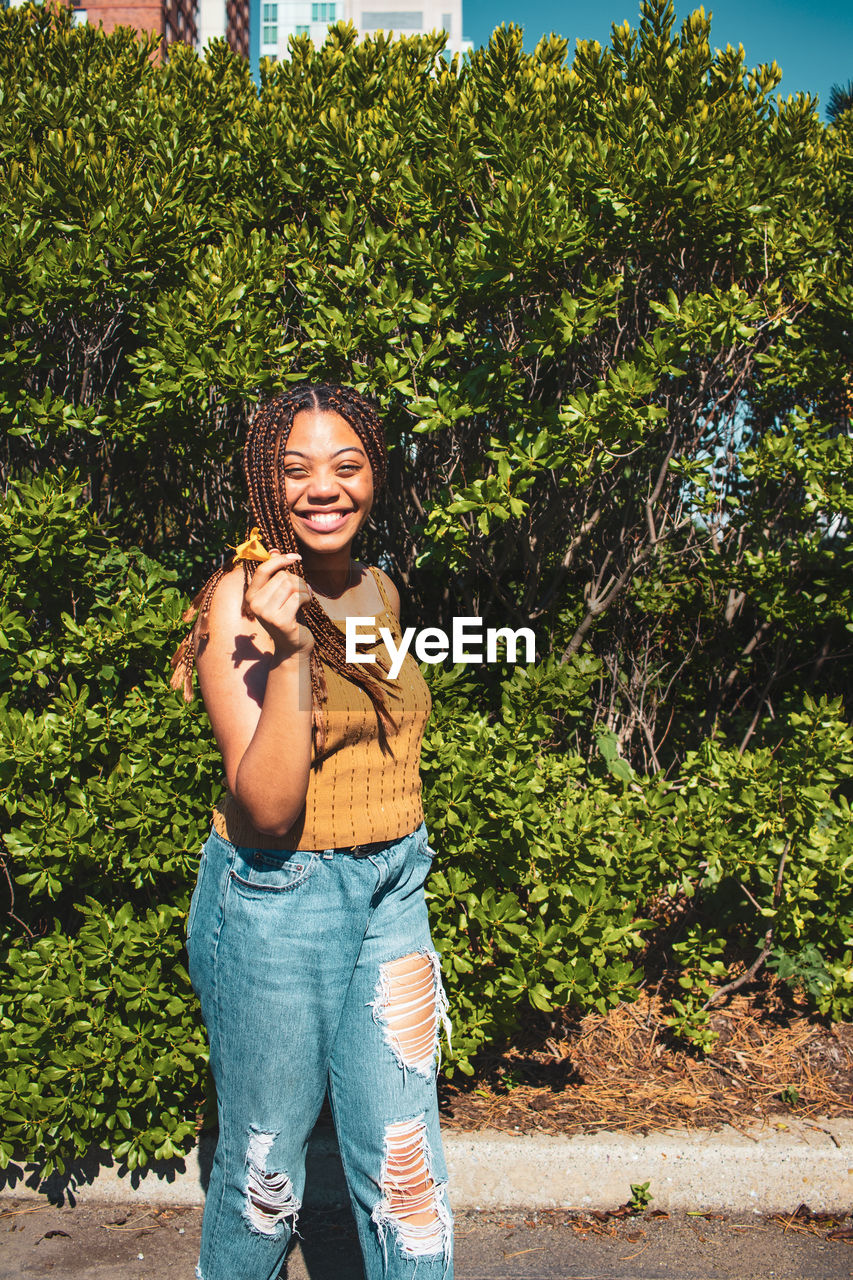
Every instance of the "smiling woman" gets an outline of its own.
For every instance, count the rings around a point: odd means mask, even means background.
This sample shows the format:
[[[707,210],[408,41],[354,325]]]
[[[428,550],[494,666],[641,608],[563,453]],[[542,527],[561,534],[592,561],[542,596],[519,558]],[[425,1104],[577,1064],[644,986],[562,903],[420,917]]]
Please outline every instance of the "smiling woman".
[[[370,404],[351,390],[323,385],[298,387],[257,410],[243,452],[252,528],[230,566],[212,577],[194,603],[200,618],[175,659],[175,685],[189,695],[196,656],[202,694],[223,759],[227,783],[202,858],[186,931],[191,975],[208,1029],[219,1114],[219,1138],[205,1206],[198,1276],[203,1280],[266,1280],[278,1274],[301,1207],[306,1143],[328,1090],[358,1226],[367,1280],[452,1277],[452,1228],[435,1093],[439,1032],[450,1031],[439,960],[431,942],[423,887],[433,857],[423,819],[419,776],[420,744],[432,702],[416,662],[407,654],[394,681],[387,680],[391,660],[385,640],[373,639],[370,666],[346,660],[346,618],[367,615],[393,644],[401,639],[398,593],[382,572],[352,560],[353,542],[369,515],[387,466],[381,424]]]
[[[331,591],[341,594],[350,586],[350,543],[369,515],[374,499],[373,477],[368,457],[356,433],[340,415],[332,412],[303,411],[295,416],[284,453],[285,494],[295,535],[303,546],[303,565],[307,574],[325,578]]]

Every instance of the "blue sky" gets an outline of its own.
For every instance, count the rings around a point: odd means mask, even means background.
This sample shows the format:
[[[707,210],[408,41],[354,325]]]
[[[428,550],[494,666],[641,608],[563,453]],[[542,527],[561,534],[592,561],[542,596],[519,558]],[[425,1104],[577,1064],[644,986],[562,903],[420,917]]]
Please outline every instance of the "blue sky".
[[[784,73],[779,93],[809,92],[820,97],[820,112],[823,119],[830,86],[853,79],[853,0],[817,0],[810,5],[803,0],[719,0],[704,6],[712,14],[711,47],[743,44],[749,66],[775,60]],[[463,33],[477,45],[486,42],[495,25],[513,22],[524,27],[526,47],[532,50],[542,34],[553,31],[569,39],[570,55],[578,37],[608,43],[611,24],[628,20],[634,28],[639,25],[639,0],[463,0]],[[678,22],[700,5],[675,1]]]

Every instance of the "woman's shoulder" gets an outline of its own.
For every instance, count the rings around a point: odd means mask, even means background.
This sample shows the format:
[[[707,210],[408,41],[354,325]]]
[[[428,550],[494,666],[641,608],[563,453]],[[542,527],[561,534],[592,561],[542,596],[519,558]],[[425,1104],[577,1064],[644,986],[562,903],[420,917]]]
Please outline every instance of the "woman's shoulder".
[[[217,641],[229,644],[238,636],[251,636],[266,649],[267,635],[254,618],[247,618],[243,612],[245,581],[242,563],[238,563],[224,573],[218,583],[211,599],[207,619],[198,619],[197,628],[203,626],[213,644],[214,649],[218,648]],[[197,640],[202,638],[197,630]]]
[[[242,617],[242,608],[245,585],[243,566],[238,563],[225,572],[218,583],[211,601],[209,617],[212,622],[226,621],[230,623],[235,618]]]
[[[400,616],[400,595],[391,578],[378,566],[367,566],[376,580],[384,602],[399,620]]]

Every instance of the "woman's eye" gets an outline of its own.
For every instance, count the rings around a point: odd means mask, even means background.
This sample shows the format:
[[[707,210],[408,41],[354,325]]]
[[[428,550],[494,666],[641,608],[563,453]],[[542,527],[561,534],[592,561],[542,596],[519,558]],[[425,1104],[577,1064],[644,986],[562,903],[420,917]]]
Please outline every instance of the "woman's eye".
[[[309,473],[303,466],[288,466],[283,469],[283,473],[286,478],[293,479],[302,479],[307,477]],[[357,462],[347,462],[339,465],[337,469],[337,474],[347,476],[356,474],[361,471],[362,465]]]

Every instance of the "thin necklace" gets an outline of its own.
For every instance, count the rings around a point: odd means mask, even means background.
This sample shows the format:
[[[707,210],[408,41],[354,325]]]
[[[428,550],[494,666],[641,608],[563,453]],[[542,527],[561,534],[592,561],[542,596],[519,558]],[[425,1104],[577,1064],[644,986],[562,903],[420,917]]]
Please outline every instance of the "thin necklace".
[[[315,595],[327,600],[339,600],[348,591],[353,584],[353,565],[351,561],[348,570],[347,580],[343,588],[337,594],[331,594],[319,590],[310,583],[311,588]]]

